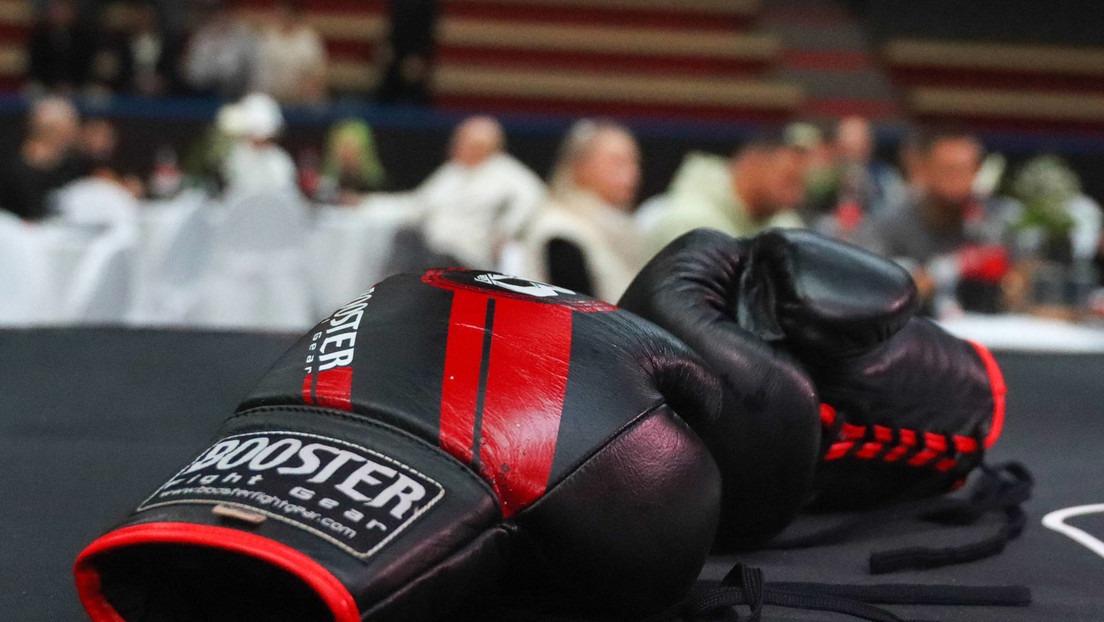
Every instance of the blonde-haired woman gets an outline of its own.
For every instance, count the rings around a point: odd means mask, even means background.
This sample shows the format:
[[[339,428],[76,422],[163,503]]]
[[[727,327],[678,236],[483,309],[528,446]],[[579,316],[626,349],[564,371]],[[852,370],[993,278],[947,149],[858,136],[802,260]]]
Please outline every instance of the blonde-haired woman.
[[[627,129],[613,122],[582,120],[573,126],[562,144],[551,178],[548,198],[526,227],[523,239],[527,276],[609,301],[617,301],[643,263],[641,240],[637,227],[630,214],[640,180],[640,156],[636,141]]]

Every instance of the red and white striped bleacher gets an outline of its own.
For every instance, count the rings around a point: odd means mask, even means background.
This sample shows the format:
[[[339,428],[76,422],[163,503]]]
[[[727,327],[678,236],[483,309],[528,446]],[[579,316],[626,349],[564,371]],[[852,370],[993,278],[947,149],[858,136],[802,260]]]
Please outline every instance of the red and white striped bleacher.
[[[1104,134],[1104,48],[964,42],[947,42],[919,39],[897,39],[886,43],[883,52],[884,62],[903,91],[907,109],[919,118],[934,119],[947,118],[966,119],[978,125],[1004,129],[1068,129]]]
[[[751,29],[759,8],[758,0],[689,0],[675,4],[662,0],[446,0],[441,7],[435,77],[436,106],[443,109],[626,115],[718,120],[783,120],[801,105],[804,95],[800,87],[768,77],[781,52],[777,38]],[[375,52],[387,29],[387,4],[381,0],[308,0],[306,18],[324,37],[331,59],[330,84],[338,92],[366,93],[376,84],[381,67]],[[0,0],[0,88],[18,89],[26,63],[24,48],[32,17],[28,3],[17,0]],[[265,0],[244,0],[247,15],[259,20],[271,3]],[[105,19],[109,28],[117,18],[110,14]]]

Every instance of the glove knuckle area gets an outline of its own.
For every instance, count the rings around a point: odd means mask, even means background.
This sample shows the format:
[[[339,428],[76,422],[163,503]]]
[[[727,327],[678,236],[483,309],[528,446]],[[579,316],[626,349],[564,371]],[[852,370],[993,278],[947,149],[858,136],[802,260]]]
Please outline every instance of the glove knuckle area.
[[[771,230],[751,240],[745,276],[741,283],[740,304],[754,317],[769,315],[760,319],[759,324],[777,325],[794,349],[830,353],[835,357],[878,343],[894,333],[915,313],[917,302],[916,290],[908,273],[894,263],[858,248],[805,231]]]
[[[666,406],[662,405],[637,419],[532,506],[516,517],[518,529],[526,535],[510,569],[515,589],[508,590],[524,600],[536,599],[545,608],[565,614],[596,613],[630,619],[663,608],[685,593],[700,572],[714,538],[720,505],[720,475],[706,448],[690,428]]]
[[[741,272],[744,259],[744,242],[719,231],[708,229],[696,229],[679,237],[653,257],[634,279],[618,303],[620,307],[666,327],[681,326],[688,328],[698,324],[713,322],[731,314],[732,303],[730,295]]]

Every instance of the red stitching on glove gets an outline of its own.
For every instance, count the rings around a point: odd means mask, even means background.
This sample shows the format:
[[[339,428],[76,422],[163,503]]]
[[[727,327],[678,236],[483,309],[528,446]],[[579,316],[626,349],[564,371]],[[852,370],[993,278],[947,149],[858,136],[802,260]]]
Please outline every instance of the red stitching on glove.
[[[866,435],[866,427],[864,426],[845,423],[840,427],[839,438],[846,440],[862,440]]]
[[[839,459],[846,455],[855,444],[852,442],[846,441],[842,442],[834,443],[829,449],[824,458],[827,461]]]
[[[874,435],[876,440],[883,443],[891,443],[893,439],[893,430],[885,426],[875,425],[874,428]]]
[[[920,432],[906,428],[894,429],[881,425],[866,426],[844,423],[839,427],[838,440],[830,445],[823,459],[829,461],[837,460],[851,455],[855,458],[866,460],[876,459],[881,453],[881,460],[888,463],[896,462],[918,447],[921,434],[923,438],[923,448],[908,460],[907,464],[914,467],[932,466],[939,471],[947,471],[953,469],[962,455],[979,452],[980,445],[976,438],[960,435],[946,435],[933,432]],[[837,411],[827,404],[821,404],[821,420],[826,430],[836,422]],[[868,438],[872,432],[873,441],[858,442]],[[896,444],[892,443],[895,436],[898,440]]]
[[[856,458],[863,459],[871,459],[883,450],[884,444],[877,442],[868,442],[863,444],[859,451],[855,455]]]
[[[931,448],[926,448],[921,451],[908,460],[907,464],[910,466],[922,466],[928,463],[939,454]]]

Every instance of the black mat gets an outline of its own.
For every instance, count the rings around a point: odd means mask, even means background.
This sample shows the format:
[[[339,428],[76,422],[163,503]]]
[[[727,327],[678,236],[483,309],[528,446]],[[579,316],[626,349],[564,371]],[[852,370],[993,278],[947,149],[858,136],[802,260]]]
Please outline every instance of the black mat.
[[[286,335],[107,329],[0,331],[0,607],[0,620],[65,622],[85,619],[72,587],[71,564],[79,550],[158,485],[206,441],[244,393],[294,338]],[[1104,559],[1067,537],[1040,526],[1042,515],[1059,508],[1104,502],[1104,356],[998,355],[1011,390],[1005,434],[990,455],[994,461],[1017,459],[1032,467],[1038,482],[1034,499],[1028,504],[1029,524],[1026,533],[999,557],[955,567],[872,577],[866,573],[866,553],[913,543],[931,545],[970,541],[995,529],[997,522],[956,530],[918,522],[888,525],[846,544],[799,551],[758,552],[739,559],[765,569],[767,580],[793,581],[950,583],[962,585],[1024,584],[1032,589],[1035,603],[1028,608],[888,607],[900,615],[916,618],[973,621],[1058,620],[1104,621]],[[768,607],[765,620],[843,620],[838,616]],[[1104,515],[1073,518],[1070,522],[1104,540]],[[718,579],[737,558],[717,557],[707,567],[705,576]]]

